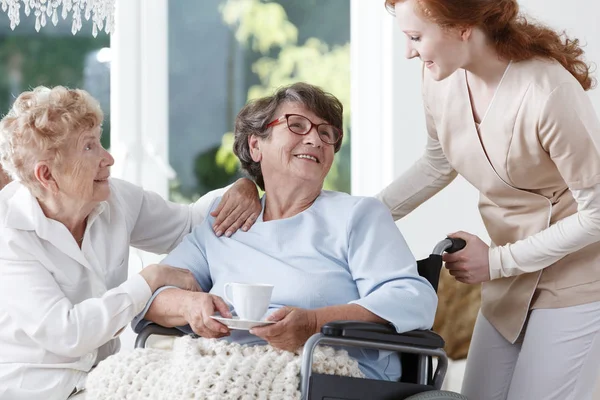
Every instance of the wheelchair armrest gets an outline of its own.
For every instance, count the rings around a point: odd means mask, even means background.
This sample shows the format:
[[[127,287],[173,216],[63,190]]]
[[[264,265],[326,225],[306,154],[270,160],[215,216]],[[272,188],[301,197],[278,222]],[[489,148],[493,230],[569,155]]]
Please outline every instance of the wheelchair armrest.
[[[395,329],[389,324],[384,325],[382,324],[358,321],[334,321],[323,325],[321,331],[325,336],[385,342],[404,345],[425,347],[434,349],[443,348],[445,344],[443,338],[436,333],[430,330],[417,330],[401,333],[397,333]]]
[[[140,332],[136,338],[135,343],[135,348],[144,348],[147,340],[149,336],[153,335],[174,336],[183,336],[187,334],[179,329],[173,328],[169,328],[161,326],[157,324],[152,323],[147,326]]]

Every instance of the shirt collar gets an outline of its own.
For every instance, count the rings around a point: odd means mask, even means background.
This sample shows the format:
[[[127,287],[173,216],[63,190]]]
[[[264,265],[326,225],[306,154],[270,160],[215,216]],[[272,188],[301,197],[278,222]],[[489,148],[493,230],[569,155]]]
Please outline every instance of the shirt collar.
[[[37,200],[26,186],[19,182],[14,182],[15,185],[19,185],[14,194],[7,200],[7,212],[5,222],[6,226],[10,228],[29,231],[38,231],[44,224],[49,222]],[[90,226],[97,217],[105,212],[108,223],[110,223],[110,209],[107,202],[103,201],[96,206],[88,218],[88,223]]]
[[[19,182],[14,182],[13,185],[18,185],[17,189],[11,197],[7,201],[7,212],[5,220],[5,223],[7,227],[20,230],[35,230],[36,225],[35,220],[39,218],[39,214],[43,214],[38,202],[26,186]]]

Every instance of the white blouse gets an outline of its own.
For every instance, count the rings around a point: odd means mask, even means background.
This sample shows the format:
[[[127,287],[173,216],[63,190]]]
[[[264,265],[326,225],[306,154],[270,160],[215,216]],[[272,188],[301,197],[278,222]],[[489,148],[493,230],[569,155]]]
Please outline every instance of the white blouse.
[[[222,194],[222,190],[211,192],[190,206],[167,202],[158,195],[126,182],[114,178],[110,180],[111,195],[107,202],[100,203],[89,217],[81,250],[65,226],[57,221],[46,218],[37,201],[21,183],[13,182],[0,191],[0,399],[21,400],[30,399],[65,400],[93,366],[120,348],[118,334],[144,307],[151,295],[150,287],[138,273],[127,279],[129,245],[159,254],[172,250],[193,227],[203,221],[213,199]]]
[[[502,246],[491,247],[489,253],[489,266],[491,279],[513,276],[540,270],[549,266],[563,257],[588,245],[600,241],[600,183],[581,190],[569,189],[578,206],[578,212],[557,222],[546,229],[525,239]],[[413,166],[376,196],[391,210],[395,220],[400,219],[448,185],[457,175],[446,158],[438,141],[429,136],[425,154]]]

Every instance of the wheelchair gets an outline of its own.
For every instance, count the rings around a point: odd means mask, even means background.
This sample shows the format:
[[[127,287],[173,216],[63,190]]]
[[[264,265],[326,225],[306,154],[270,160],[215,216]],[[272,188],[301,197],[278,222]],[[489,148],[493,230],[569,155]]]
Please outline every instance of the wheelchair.
[[[323,326],[320,332],[310,337],[305,345],[302,357],[300,389],[302,400],[451,400],[468,400],[465,396],[452,392],[440,390],[448,367],[448,359],[444,350],[445,343],[442,337],[430,330],[421,330],[399,333],[390,325],[352,321],[334,321]],[[399,353],[403,372],[399,382],[346,377],[331,375],[313,374],[311,370],[314,349],[319,345],[349,346],[391,351]],[[447,252],[451,253],[461,250],[466,244],[463,240],[447,238],[437,244],[428,258],[418,261],[418,271],[421,276],[428,280],[437,292],[440,273],[442,266],[442,253]],[[150,335],[181,336],[186,334],[175,328],[167,328],[151,323],[139,333],[135,342],[135,348],[143,348]],[[438,362],[434,371],[433,367],[435,357]]]

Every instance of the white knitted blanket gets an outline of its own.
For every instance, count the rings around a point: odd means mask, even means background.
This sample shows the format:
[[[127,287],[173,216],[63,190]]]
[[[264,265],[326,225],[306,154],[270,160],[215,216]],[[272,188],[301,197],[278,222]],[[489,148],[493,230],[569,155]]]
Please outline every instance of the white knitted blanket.
[[[102,362],[89,374],[86,384],[86,400],[185,399],[300,399],[299,383],[300,377],[301,354],[277,350],[270,346],[247,346],[214,339],[195,339],[188,336],[175,339],[172,350],[148,348],[115,354]],[[358,377],[364,377],[357,364],[344,350],[335,350],[330,347],[320,346],[314,351],[313,373]]]

